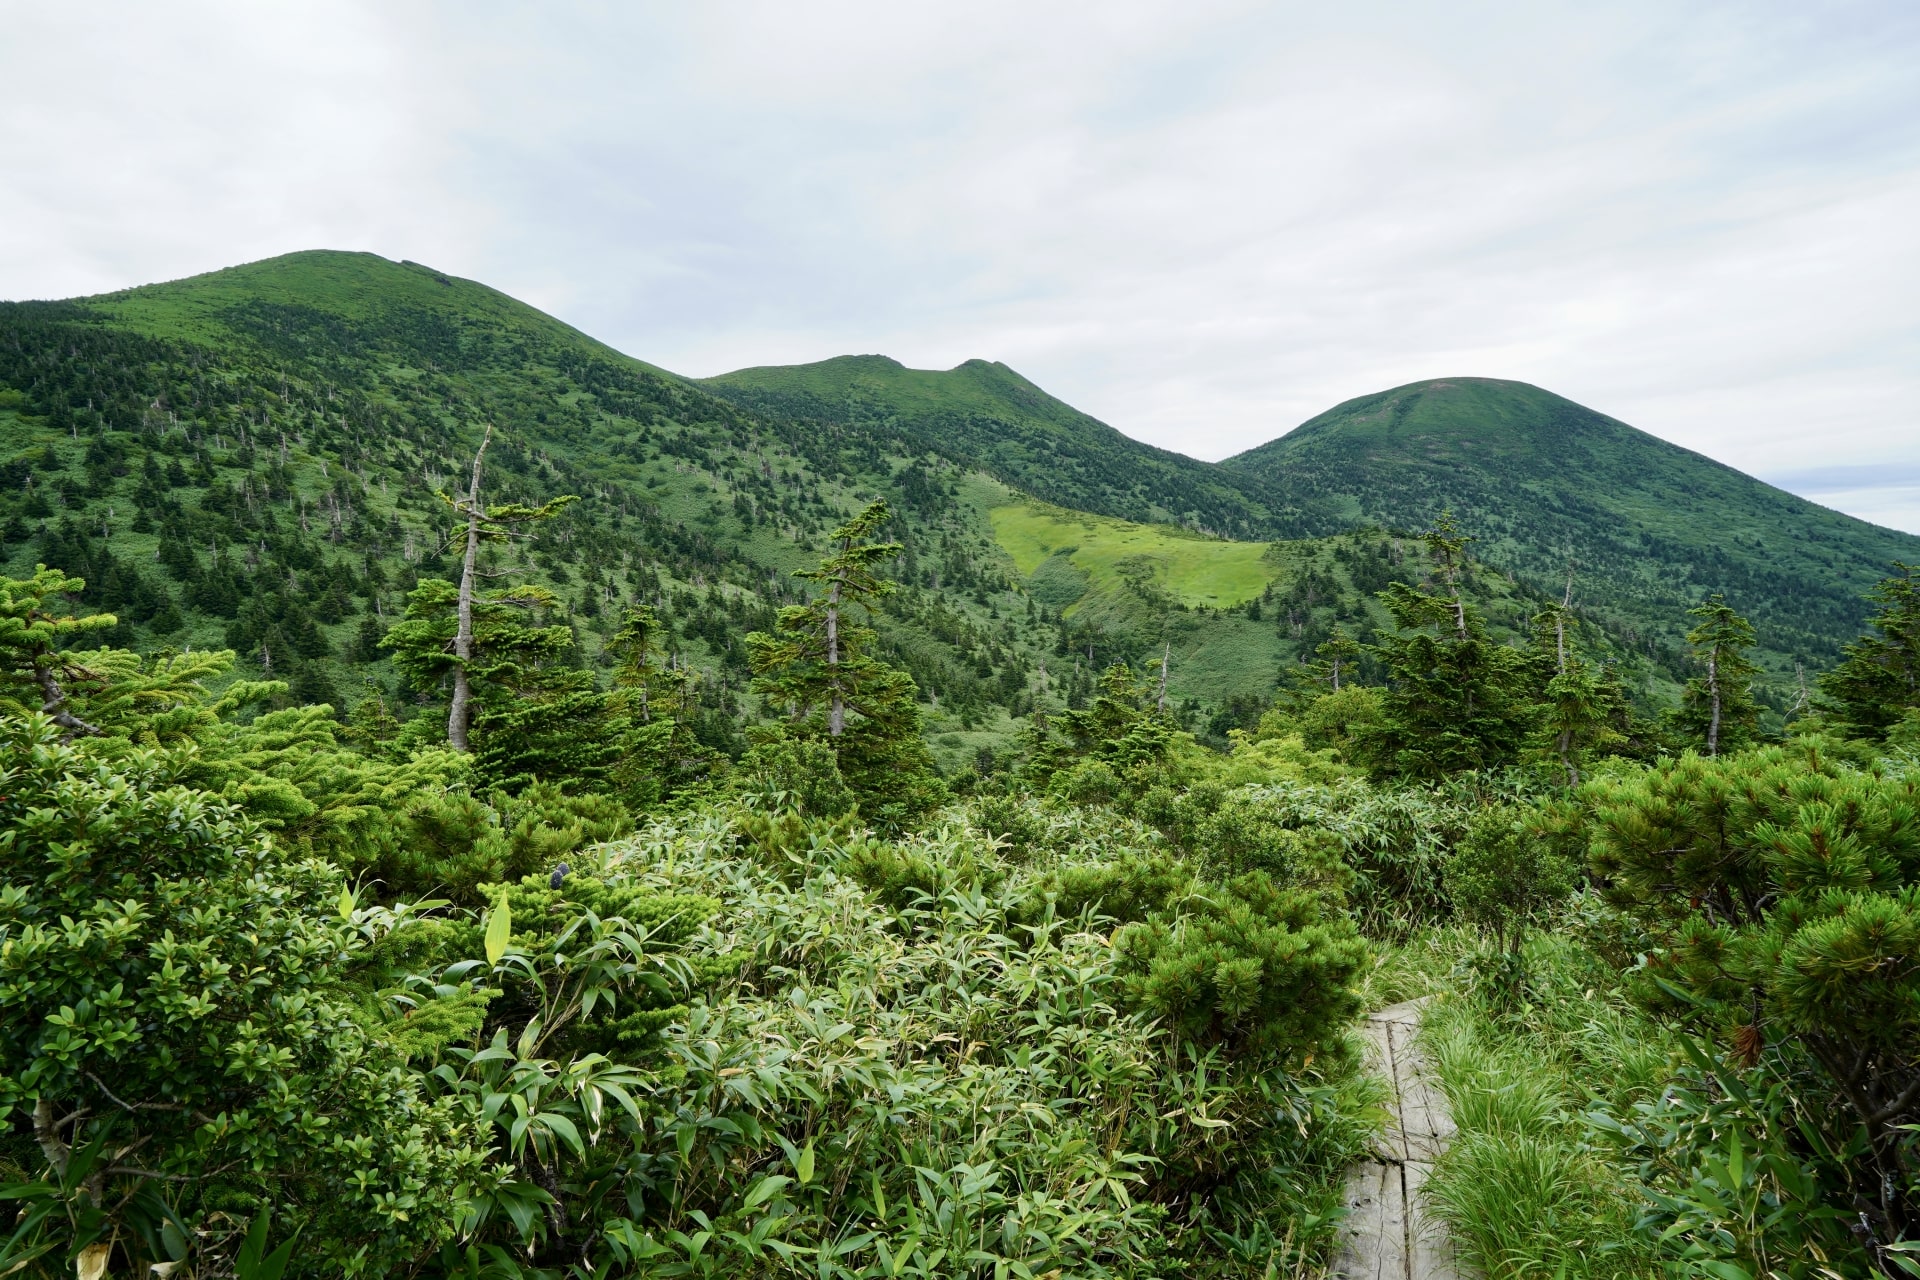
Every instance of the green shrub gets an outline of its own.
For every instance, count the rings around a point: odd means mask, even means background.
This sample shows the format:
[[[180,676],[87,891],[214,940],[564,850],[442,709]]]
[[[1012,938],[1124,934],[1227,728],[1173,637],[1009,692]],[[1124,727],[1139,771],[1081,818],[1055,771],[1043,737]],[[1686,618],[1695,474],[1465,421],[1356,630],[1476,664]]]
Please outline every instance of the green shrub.
[[[1496,950],[1518,955],[1528,927],[1545,909],[1565,899],[1573,888],[1580,866],[1565,839],[1556,838],[1552,816],[1543,810],[1496,806],[1474,814],[1447,870],[1451,899],[1460,918],[1492,932]]]
[[[1119,922],[1138,922],[1173,911],[1195,891],[1192,871],[1163,851],[1131,852],[1115,860],[1058,867],[1036,878],[1034,887],[1062,918],[1073,919],[1090,910]]]
[[[590,844],[617,838],[632,830],[632,819],[620,801],[600,793],[568,793],[555,783],[541,782],[526,786],[517,797],[495,792],[484,800],[464,790],[427,791],[418,795],[401,812],[368,867],[392,897],[441,895],[460,905],[477,906],[487,901],[479,887],[486,882],[520,878],[548,868]]]
[[[1691,754],[1637,773],[1591,783],[1585,794],[1593,810],[1593,864],[1615,902],[1632,913],[1653,938],[1641,988],[1647,1000],[1720,1040],[1738,1062],[1757,1063],[1772,1046],[1801,1063],[1813,1115],[1842,1131],[1858,1125],[1868,1138],[1863,1158],[1874,1172],[1850,1204],[1884,1242],[1920,1232],[1920,1155],[1913,1126],[1920,1124],[1920,975],[1920,774],[1855,769],[1835,759],[1816,738],[1712,760]]]
[[[751,959],[734,980],[713,984],[663,1038],[671,1068],[646,1088],[632,1149],[605,1177],[628,1187],[627,1206],[604,1202],[597,1224],[610,1261],[637,1275],[754,1274],[817,1249],[854,1274],[906,1267],[982,1279],[1002,1273],[1146,1276],[1296,1269],[1326,1248],[1342,1170],[1364,1140],[1359,1098],[1322,1059],[1278,1045],[1260,1061],[1181,1037],[1169,1023],[1123,1007],[1122,951],[1063,911],[1030,913],[1030,904],[1071,883],[1090,888],[1102,861],[1065,862],[1032,868],[1003,864],[981,833],[950,825],[903,843],[847,836],[820,845],[797,877],[734,854],[729,824],[718,815],[692,815],[674,827],[658,826],[608,851],[607,875],[658,893],[719,900],[708,944]],[[1122,831],[1141,841],[1132,874],[1103,878],[1097,895],[1129,883],[1179,923],[1186,901],[1153,884],[1187,879],[1147,832],[1109,822],[1081,835],[1118,856]],[[1272,1072],[1273,1055],[1292,1058],[1293,1073]]]
[[[216,1273],[229,1262],[226,1223],[271,1204],[284,1230],[300,1230],[314,1265],[331,1274],[385,1274],[454,1235],[461,1203],[491,1179],[480,1133],[467,1109],[440,1098],[359,1018],[348,973],[367,940],[338,907],[343,877],[326,862],[290,854],[232,805],[176,784],[161,756],[133,751],[114,765],[88,760],[41,717],[6,722],[0,772],[0,1111],[34,1127],[32,1184],[13,1188],[24,1209],[18,1238],[70,1253],[97,1240],[111,1243],[114,1274],[145,1274],[149,1263],[189,1260],[196,1273]]]
[[[1350,985],[1366,958],[1367,949],[1344,914],[1329,913],[1315,894],[1276,888],[1267,877],[1251,873],[1192,895],[1180,917],[1130,924],[1115,937],[1114,945],[1127,1002],[1196,1042],[1283,1061],[1330,1051],[1359,1007]]]
[[[784,735],[757,742],[741,760],[734,777],[739,794],[756,799],[761,807],[790,809],[803,817],[834,819],[846,815],[856,807],[856,797],[843,778],[835,752],[821,741],[792,738]]]

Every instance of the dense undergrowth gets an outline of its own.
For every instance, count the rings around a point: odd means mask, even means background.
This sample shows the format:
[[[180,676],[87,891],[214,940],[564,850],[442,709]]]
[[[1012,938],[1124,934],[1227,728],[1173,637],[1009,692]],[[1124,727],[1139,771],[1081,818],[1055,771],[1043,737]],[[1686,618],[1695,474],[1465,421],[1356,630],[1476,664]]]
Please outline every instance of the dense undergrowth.
[[[1462,1129],[1431,1185],[1463,1248],[1490,1275],[1853,1276],[1911,1274],[1920,1197],[1920,595],[1910,574],[1882,583],[1880,616],[1785,738],[1768,733],[1747,674],[1753,630],[1717,598],[1692,611],[1700,673],[1658,726],[1641,718],[1564,609],[1541,612],[1526,648],[1501,642],[1462,594],[1465,540],[1445,522],[1427,539],[1433,578],[1380,593],[1395,628],[1363,648],[1382,684],[1355,684],[1361,644],[1335,631],[1278,700],[1216,751],[1185,730],[1155,680],[1115,664],[1073,704],[1030,717],[1013,762],[943,775],[926,746],[913,676],[888,662],[869,607],[898,589],[878,501],[836,531],[806,590],[742,640],[758,710],[736,759],[701,743],[645,608],[624,610],[606,690],[561,659],[565,631],[516,612],[535,589],[423,584],[384,639],[432,712],[403,725],[294,700],[285,681],[235,678],[231,652],[140,654],[111,646],[115,617],[71,611],[85,584],[51,569],[0,586],[0,1172],[15,1213],[0,1269],[30,1275],[569,1277],[633,1276],[986,1277],[1313,1276],[1338,1245],[1341,1179],[1380,1116],[1349,1039],[1362,1009],[1436,993],[1426,1036]],[[470,538],[544,509],[468,505]]]

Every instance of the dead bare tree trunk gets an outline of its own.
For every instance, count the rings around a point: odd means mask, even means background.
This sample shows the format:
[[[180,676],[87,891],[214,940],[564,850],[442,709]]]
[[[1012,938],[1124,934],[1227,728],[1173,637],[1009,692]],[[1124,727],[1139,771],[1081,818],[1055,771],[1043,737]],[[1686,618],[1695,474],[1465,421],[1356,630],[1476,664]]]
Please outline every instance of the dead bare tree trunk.
[[[1716,757],[1722,715],[1721,696],[1717,675],[1717,645],[1708,654],[1707,660],[1708,688],[1710,697],[1711,711],[1707,739],[1708,753],[1710,757]]]
[[[469,752],[469,726],[471,703],[471,687],[468,668],[473,656],[473,605],[477,556],[481,527],[480,490],[484,455],[490,442],[491,428],[489,424],[474,460],[470,487],[464,506],[467,517],[466,543],[462,575],[458,595],[457,622],[454,649],[456,660],[448,726],[449,746],[456,751]]]
[[[829,588],[825,622],[830,707],[829,735],[836,738],[843,735],[845,720],[845,704],[839,674],[840,659],[838,638],[838,613],[842,586],[836,579]]]
[[[1166,711],[1166,701],[1168,670],[1170,662],[1170,640],[1163,649],[1163,658],[1159,675],[1157,709],[1159,714],[1164,715]]]

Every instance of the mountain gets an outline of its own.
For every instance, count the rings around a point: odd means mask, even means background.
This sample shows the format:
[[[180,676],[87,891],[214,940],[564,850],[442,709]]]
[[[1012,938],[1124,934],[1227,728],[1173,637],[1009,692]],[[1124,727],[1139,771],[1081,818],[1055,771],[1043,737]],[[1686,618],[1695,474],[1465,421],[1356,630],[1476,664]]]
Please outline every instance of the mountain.
[[[1385,621],[1374,592],[1426,573],[1416,531],[1448,505],[1481,541],[1473,592],[1497,633],[1516,639],[1575,558],[1578,597],[1632,687],[1657,703],[1687,671],[1677,643],[1689,604],[1719,588],[1756,619],[1774,671],[1819,667],[1860,625],[1858,594],[1893,556],[1920,560],[1920,541],[1827,512],[1535,388],[1476,380],[1422,385],[1348,403],[1273,444],[1217,466],[1143,446],[1050,396],[1005,366],[976,361],[939,373],[869,356],[692,381],[628,356],[487,286],[369,254],[310,252],[86,299],[0,305],[0,570],[18,577],[42,561],[86,577],[84,604],[117,613],[114,642],[145,650],[232,647],[252,671],[292,680],[295,697],[349,707],[373,693],[410,705],[379,640],[420,579],[453,574],[444,501],[491,425],[487,494],[503,502],[580,495],[537,543],[490,553],[489,570],[552,589],[583,668],[602,670],[621,605],[655,606],[676,665],[698,676],[686,713],[713,744],[734,751],[753,715],[743,637],[801,595],[790,571],[819,559],[827,530],[876,496],[894,504],[898,588],[876,620],[887,657],[913,673],[938,757],[947,768],[1010,745],[1028,711],[1084,700],[1105,664],[1172,658],[1169,693],[1193,726],[1218,733],[1272,693],[1276,679],[1339,623],[1361,636]]]
[[[249,673],[290,679],[295,698],[349,707],[374,694],[411,707],[379,640],[420,579],[455,574],[443,494],[462,480],[485,426],[494,428],[485,492],[497,502],[580,495],[534,544],[489,552],[491,571],[551,588],[576,636],[575,660],[600,670],[620,605],[645,602],[659,610],[675,665],[699,676],[688,713],[711,744],[733,750],[752,711],[743,638],[801,592],[789,573],[821,556],[825,532],[877,495],[895,504],[899,588],[877,620],[888,658],[910,670],[921,690],[936,754],[949,768],[1010,744],[1026,711],[1088,696],[1095,676],[1085,658],[1142,662],[1173,644],[1172,695],[1202,722],[1221,700],[1266,695],[1279,669],[1323,634],[1338,608],[1368,609],[1359,576],[1277,557],[1235,582],[1298,601],[1289,622],[1253,624],[1243,595],[1176,601],[1154,586],[1187,562],[1155,553],[1164,541],[1206,543],[1242,560],[1265,551],[1181,530],[1129,532],[1129,578],[1114,578],[1089,540],[1095,580],[1071,599],[1038,600],[995,522],[1034,498],[890,425],[821,422],[739,404],[630,357],[486,286],[369,254],[309,252],[87,299],[0,305],[0,570],[18,577],[47,562],[88,580],[82,604],[118,615],[111,642],[147,651],[232,647]],[[1224,636],[1256,633],[1258,646],[1221,642]],[[1060,406],[1068,427],[1096,432]]]
[[[1920,539],[1826,509],[1548,391],[1524,383],[1480,378],[1449,378],[1406,385],[1341,403],[1278,439],[1219,464],[1299,535],[1322,534],[1367,523],[1410,529],[1426,527],[1449,507],[1462,527],[1479,539],[1475,552],[1555,595],[1573,565],[1576,597],[1633,632],[1641,643],[1674,643],[1686,628],[1685,609],[1716,590],[1756,623],[1764,656],[1779,677],[1802,663],[1811,673],[1829,665],[1866,616],[1860,594],[1898,561],[1920,559]]]
[[[749,368],[701,381],[702,386],[749,411],[895,433],[970,468],[977,468],[1049,502],[1137,522],[1181,524],[1222,536],[1263,539],[1276,533],[1262,507],[1210,464],[1141,443],[1053,397],[1004,364],[975,359],[945,371],[910,369],[883,355],[843,356],[813,364]]]
[[[485,488],[495,502],[580,495],[537,544],[501,552],[492,568],[557,592],[583,664],[599,666],[620,604],[646,602],[661,610],[675,662],[700,673],[699,710],[717,741],[733,742],[747,676],[743,637],[798,594],[786,572],[818,557],[820,535],[886,486],[911,459],[852,431],[826,441],[813,428],[761,420],[485,286],[368,254],[310,252],[93,298],[0,306],[0,561],[16,576],[43,561],[87,578],[86,602],[122,618],[115,641],[144,649],[232,647],[250,664],[293,681],[296,697],[345,705],[376,691],[407,704],[378,640],[419,578],[453,574],[443,493],[465,475],[485,425],[495,428]],[[990,714],[1009,667],[1020,690],[1033,655],[987,636],[987,605],[903,596],[901,613],[940,614],[936,624],[893,626],[898,658],[969,723]],[[957,516],[934,511],[902,530],[912,556],[939,539],[950,579],[977,580]],[[918,467],[907,503],[946,499],[949,476]]]

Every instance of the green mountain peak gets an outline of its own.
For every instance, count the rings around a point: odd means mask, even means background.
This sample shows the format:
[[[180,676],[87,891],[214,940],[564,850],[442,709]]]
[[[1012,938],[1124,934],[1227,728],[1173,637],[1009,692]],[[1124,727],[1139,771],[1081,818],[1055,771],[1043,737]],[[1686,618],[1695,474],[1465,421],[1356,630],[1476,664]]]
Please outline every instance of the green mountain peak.
[[[1637,635],[1674,641],[1685,607],[1719,590],[1757,622],[1774,669],[1825,665],[1862,616],[1859,595],[1894,562],[1920,556],[1920,539],[1830,510],[1527,382],[1451,376],[1411,383],[1343,402],[1268,443],[1219,464],[1295,536],[1317,536],[1365,524],[1412,530],[1428,527],[1447,508],[1478,541],[1477,554],[1553,593],[1572,568],[1576,596],[1616,620],[1661,619],[1661,624],[1632,623]]]

